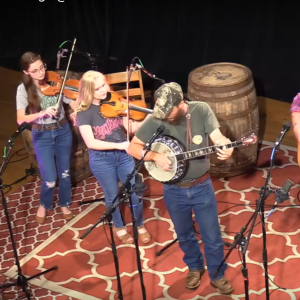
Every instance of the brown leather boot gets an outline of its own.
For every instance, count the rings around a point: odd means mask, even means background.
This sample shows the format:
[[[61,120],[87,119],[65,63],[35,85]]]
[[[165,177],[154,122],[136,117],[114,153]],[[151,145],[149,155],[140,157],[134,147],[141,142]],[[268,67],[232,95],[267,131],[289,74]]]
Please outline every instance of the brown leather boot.
[[[227,295],[232,293],[233,291],[233,287],[231,285],[230,281],[223,277],[223,278],[213,281],[211,281],[211,285],[216,288],[219,293]]]
[[[197,288],[200,284],[201,280],[201,278],[205,272],[205,269],[201,269],[203,270],[189,270],[186,280],[186,287],[189,289],[193,289]]]

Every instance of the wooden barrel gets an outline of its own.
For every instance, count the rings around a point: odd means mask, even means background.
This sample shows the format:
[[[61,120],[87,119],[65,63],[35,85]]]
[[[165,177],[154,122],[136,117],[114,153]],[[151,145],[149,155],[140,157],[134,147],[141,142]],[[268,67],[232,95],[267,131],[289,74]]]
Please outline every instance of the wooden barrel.
[[[69,115],[73,112],[69,105],[64,105],[66,116],[70,125],[72,131],[73,141],[71,157],[71,166],[70,170],[72,185],[76,186],[75,185],[79,182],[87,178],[92,175],[92,173],[89,167],[89,157],[88,150],[80,134],[78,127],[74,126]],[[39,178],[42,179],[36,157],[32,142],[32,137],[31,130],[23,130],[22,135],[23,141],[31,162],[33,166],[36,171]],[[66,79],[80,79],[80,75],[74,72],[69,71]],[[63,75],[65,71],[55,71]]]
[[[216,63],[202,66],[191,71],[188,78],[188,85],[187,98],[193,101],[202,101],[208,103],[214,112],[220,124],[220,131],[233,142],[248,136],[253,133],[258,136],[259,120],[259,115],[257,97],[251,70],[243,65],[223,62],[225,63]],[[256,144],[234,149],[232,157],[224,161],[217,159],[216,154],[210,154],[210,173],[212,177],[232,177],[246,172],[255,166],[257,161],[257,151],[258,145]]]

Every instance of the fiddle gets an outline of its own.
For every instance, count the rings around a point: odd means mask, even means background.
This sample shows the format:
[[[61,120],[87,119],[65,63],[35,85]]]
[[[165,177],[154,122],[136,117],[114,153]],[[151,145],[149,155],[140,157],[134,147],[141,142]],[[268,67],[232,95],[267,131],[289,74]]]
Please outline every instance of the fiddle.
[[[153,113],[153,111],[147,108],[146,103],[142,100],[129,100],[129,106],[126,101],[121,95],[116,92],[110,91],[111,96],[110,99],[104,100],[100,102],[100,115],[106,118],[110,118],[122,116],[127,116],[127,112],[129,107],[129,118],[137,121],[141,121],[145,119],[147,113]]]
[[[62,86],[63,80],[60,74],[57,73],[53,71],[47,71],[46,74],[45,80],[46,84],[40,85],[40,90],[44,95],[49,96],[54,96],[58,94],[59,93]],[[76,100],[78,95],[79,83],[80,81],[76,79],[70,79],[65,82],[62,93],[68,98],[74,100]]]

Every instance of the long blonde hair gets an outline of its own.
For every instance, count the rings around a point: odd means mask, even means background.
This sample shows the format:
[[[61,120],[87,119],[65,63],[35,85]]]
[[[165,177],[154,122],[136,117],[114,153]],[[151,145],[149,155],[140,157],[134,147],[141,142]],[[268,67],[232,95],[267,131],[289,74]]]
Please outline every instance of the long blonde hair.
[[[76,106],[75,113],[79,112],[80,111],[85,111],[89,109],[91,105],[94,98],[95,88],[95,81],[98,77],[102,77],[103,81],[108,85],[106,78],[105,77],[102,73],[101,73],[97,71],[91,70],[86,72],[85,72],[82,77],[79,84],[78,95],[76,102]],[[110,90],[109,86],[108,86],[108,90]]]
[[[91,70],[86,72],[85,72],[80,80],[78,92],[78,96],[76,100],[75,109],[73,113],[70,116],[72,120],[74,125],[77,126],[77,113],[81,111],[85,111],[89,109],[92,103],[94,98],[95,88],[95,81],[98,77],[102,77],[104,82],[107,86],[107,90],[109,91],[111,90],[104,75],[97,71]]]

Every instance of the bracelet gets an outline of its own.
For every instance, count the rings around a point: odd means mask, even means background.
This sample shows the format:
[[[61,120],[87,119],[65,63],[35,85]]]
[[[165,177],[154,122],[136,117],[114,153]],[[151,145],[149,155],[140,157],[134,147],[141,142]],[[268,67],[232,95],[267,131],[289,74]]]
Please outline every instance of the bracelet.
[[[142,157],[143,159],[145,154],[143,148],[142,150]]]

